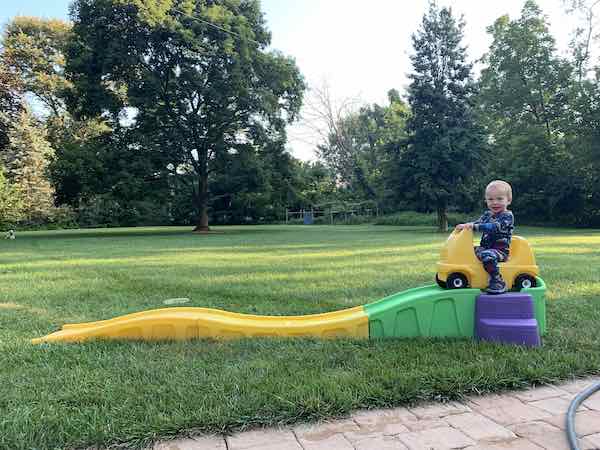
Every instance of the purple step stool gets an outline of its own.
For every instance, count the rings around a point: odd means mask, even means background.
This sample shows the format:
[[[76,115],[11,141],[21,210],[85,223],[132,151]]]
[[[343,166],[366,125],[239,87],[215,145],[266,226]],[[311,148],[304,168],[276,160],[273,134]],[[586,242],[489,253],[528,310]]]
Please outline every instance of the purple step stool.
[[[535,318],[533,300],[531,295],[517,292],[498,295],[481,294],[477,297],[475,307],[475,337],[481,340],[529,346],[540,346],[541,342],[537,320]]]

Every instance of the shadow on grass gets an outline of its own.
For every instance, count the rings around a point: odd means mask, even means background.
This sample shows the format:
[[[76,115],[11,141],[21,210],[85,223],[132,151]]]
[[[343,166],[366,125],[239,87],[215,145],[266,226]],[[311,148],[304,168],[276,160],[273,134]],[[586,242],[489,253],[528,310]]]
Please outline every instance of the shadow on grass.
[[[300,230],[311,232],[320,232],[327,230],[337,233],[342,232],[367,232],[382,233],[415,232],[422,234],[430,234],[447,235],[451,230],[446,233],[440,233],[434,227],[412,226],[366,225],[316,225],[312,226],[296,225],[258,225],[237,226],[219,226],[211,227],[211,231],[207,233],[195,233],[192,226],[137,227],[95,228],[87,228],[56,230],[25,231],[17,232],[17,239],[52,238],[78,238],[111,237],[131,236],[176,235],[203,237],[226,235],[263,234],[286,232],[296,233]]]
[[[174,236],[178,235],[185,236],[192,236],[193,227],[187,227],[183,229],[180,227],[175,228],[169,227],[160,228],[105,228],[83,229],[58,230],[38,231],[29,231],[17,233],[17,240],[24,240],[51,239],[66,239],[120,237],[145,236]]]
[[[178,261],[190,256],[201,256],[207,252],[219,252],[220,260],[226,256],[234,262],[238,259],[235,255],[246,254],[257,260],[261,259],[269,262],[253,265],[264,266],[271,266],[278,261],[282,263],[308,262],[317,265],[322,262],[338,262],[351,261],[346,265],[354,267],[358,259],[365,264],[372,264],[368,259],[394,258],[396,264],[405,261],[408,265],[413,260],[423,260],[420,255],[433,253],[437,255],[442,246],[438,243],[427,243],[408,247],[404,246],[400,249],[391,249],[385,246],[356,250],[349,249],[346,243],[317,245],[297,244],[282,245],[272,244],[249,246],[228,246],[224,245],[197,247],[189,247],[187,240],[184,247],[176,247],[156,249],[148,248],[138,249],[133,256],[130,248],[124,249],[122,253],[129,256],[123,256],[119,253],[103,256],[91,249],[85,252],[70,252],[63,257],[51,256],[41,254],[37,257],[30,256],[24,261],[22,254],[15,253],[12,257],[4,256],[2,273],[10,273],[19,268],[25,272],[57,271],[57,264],[62,271],[68,267],[83,269],[91,269],[96,265],[104,270],[108,261],[113,270],[139,268],[146,265],[152,270],[156,269],[155,259],[167,256],[177,257]],[[197,270],[208,269],[212,270],[216,268],[212,259],[215,255],[209,254],[205,263],[193,259],[189,263],[179,262],[172,265],[182,268],[188,266]],[[235,270],[248,271],[250,264],[227,264],[229,274]],[[169,262],[162,264],[167,268],[171,266]],[[303,264],[302,269],[309,269]]]

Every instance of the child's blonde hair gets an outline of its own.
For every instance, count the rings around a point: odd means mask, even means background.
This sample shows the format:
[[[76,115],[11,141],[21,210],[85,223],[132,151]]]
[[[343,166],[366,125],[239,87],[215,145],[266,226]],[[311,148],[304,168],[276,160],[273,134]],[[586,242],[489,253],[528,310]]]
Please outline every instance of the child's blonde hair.
[[[501,180],[494,180],[489,183],[486,187],[486,194],[491,188],[495,187],[501,189],[507,196],[509,202],[512,202],[512,190],[511,186],[508,182]]]

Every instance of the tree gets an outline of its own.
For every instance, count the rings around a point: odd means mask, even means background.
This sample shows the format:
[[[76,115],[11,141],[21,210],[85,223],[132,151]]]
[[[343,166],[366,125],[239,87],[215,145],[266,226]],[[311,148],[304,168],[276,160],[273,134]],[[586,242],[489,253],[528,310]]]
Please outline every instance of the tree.
[[[47,125],[56,149],[49,166],[49,176],[56,190],[56,199],[58,204],[66,204],[74,208],[78,208],[81,202],[85,202],[95,195],[108,192],[110,181],[106,179],[122,175],[121,171],[114,167],[108,167],[107,159],[119,153],[122,147],[117,133],[103,120],[96,118],[83,121],[75,121],[69,116],[65,116],[62,121],[57,122],[51,121]],[[130,154],[126,159],[131,162]]]
[[[2,59],[5,66],[9,71],[20,78],[22,85],[22,90],[35,96],[55,116],[61,116],[65,111],[64,99],[71,87],[71,83],[64,77],[64,68],[65,64],[64,53],[70,34],[71,24],[57,19],[45,19],[34,17],[16,17],[6,26],[2,40],[3,52]]]
[[[600,0],[563,0],[563,3],[567,5],[567,13],[579,15],[583,23],[575,29],[570,45],[573,52],[573,59],[578,81],[581,82],[585,79],[590,71],[591,49],[593,44],[600,39],[600,33],[598,33],[598,9],[600,9]]]
[[[289,179],[289,158],[284,149],[284,142],[265,135],[258,134],[252,137],[253,145],[239,146],[236,152],[223,152],[215,163],[216,170],[211,178],[211,183],[214,187],[211,205],[215,215],[219,215],[219,221],[225,223],[235,223],[262,222],[268,220],[279,220],[284,216],[286,186],[285,181]]]
[[[315,85],[310,88],[308,97],[302,113],[302,126],[306,129],[308,137],[307,142],[317,148],[317,156],[334,171],[339,181],[350,184],[355,164],[354,155],[355,151],[352,134],[353,130],[352,118],[356,116],[360,105],[359,99],[350,97],[339,99],[335,98],[327,81],[323,81],[322,85]]]
[[[19,116],[17,123],[13,124],[8,133],[9,145],[0,155],[0,161],[5,169],[7,179],[18,188],[22,197],[24,217],[28,223],[43,223],[52,215],[54,207],[54,191],[46,176],[48,161],[52,156],[53,151],[45,137],[45,130],[37,124],[29,112],[25,109]]]
[[[402,184],[400,188],[419,203],[429,205],[438,212],[438,230],[447,231],[447,209],[456,197],[471,183],[481,165],[484,144],[482,128],[476,122],[473,107],[473,97],[476,91],[471,74],[471,64],[466,63],[466,50],[461,46],[464,24],[462,20],[457,23],[449,8],[438,9],[436,4],[432,2],[423,18],[421,28],[412,37],[415,54],[411,56],[414,72],[409,75],[410,80],[408,100],[412,115],[408,121],[409,140],[401,160]]]
[[[318,156],[334,173],[337,179],[356,200],[369,200],[374,201],[382,208],[385,195],[385,182],[388,168],[390,164],[389,144],[404,139],[406,132],[406,121],[409,113],[406,104],[401,100],[397,91],[392,90],[388,93],[389,105],[381,106],[377,104],[360,106],[358,99],[347,98],[336,102],[329,87],[326,83],[322,86],[312,88],[308,103],[303,116],[303,125],[320,139],[316,143]]]
[[[480,81],[482,108],[498,117],[506,118],[503,123],[518,122],[524,124],[531,124],[543,128],[549,138],[560,128],[560,121],[567,101],[572,69],[568,62],[555,56],[555,42],[549,31],[541,11],[535,2],[528,0],[525,4],[519,19],[511,22],[508,16],[500,17],[488,31],[494,37],[489,51],[482,60],[487,66],[483,69]]]
[[[489,51],[482,60],[486,65],[481,74],[479,104],[488,131],[491,137],[491,170],[495,175],[510,179],[519,195],[515,197],[514,206],[526,217],[548,220],[562,214],[574,215],[581,209],[583,200],[583,181],[574,149],[567,142],[580,131],[572,125],[581,122],[574,104],[579,96],[574,94],[574,68],[568,61],[556,55],[555,42],[549,31],[545,17],[535,2],[528,0],[523,7],[520,17],[511,21],[508,16],[501,17],[487,30],[494,37]]]
[[[397,157],[396,146],[404,144],[407,138],[407,122],[410,116],[410,111],[407,104],[402,101],[397,91],[393,89],[388,92],[389,105],[383,106],[375,104],[361,108],[356,118],[355,133],[355,141],[358,149],[356,179],[365,180],[364,185],[368,186],[367,192],[373,192],[372,196],[360,200],[374,200],[380,210],[392,209],[395,198],[393,198],[395,173],[397,169]]]
[[[333,203],[337,201],[340,195],[336,182],[335,175],[332,170],[319,161],[313,162],[307,161],[293,160],[293,172],[291,175],[290,190],[288,195],[287,204],[290,208],[297,210],[303,209],[313,206],[321,206],[327,203]]]
[[[0,54],[0,152],[6,148],[9,142],[8,134],[11,124],[16,121],[23,107],[23,103],[21,95],[21,89],[18,80],[15,75],[8,70],[3,60],[3,54]]]
[[[271,39],[257,0],[144,0],[75,0],[71,10],[74,38],[68,52],[67,70],[77,87],[78,95],[70,99],[71,108],[80,116],[95,115],[103,111],[112,113],[116,118],[127,107],[136,108],[135,129],[149,140],[148,150],[162,155],[164,168],[173,175],[192,180],[197,220],[196,231],[209,230],[208,211],[211,190],[208,183],[221,155],[250,147],[257,149],[252,138],[263,131],[278,140],[285,136],[285,123],[294,120],[301,104],[304,83],[294,61],[277,53],[265,51]]]
[[[4,227],[8,226],[12,226],[21,220],[23,212],[23,202],[21,194],[18,188],[7,180],[4,174],[4,170],[0,165],[0,226]]]
[[[600,40],[599,24],[600,0],[562,0],[568,7],[567,12],[578,16],[580,21],[575,31],[571,44],[572,52],[572,63],[575,68],[577,82],[572,84],[570,96],[570,106],[568,113],[564,115],[564,128],[569,130],[566,134],[565,138],[580,167],[579,174],[583,182],[583,187],[585,202],[583,214],[580,210],[579,215],[583,224],[598,226],[600,222],[600,69],[599,60],[592,60],[592,49],[597,48],[597,44]]]
[[[49,175],[56,189],[56,199],[58,204],[66,204],[77,210],[82,225],[134,226],[139,225],[170,224],[169,211],[170,192],[174,189],[168,183],[168,178],[159,175],[162,159],[156,152],[149,153],[142,138],[133,130],[121,127],[114,129],[104,120],[99,118],[82,121],[75,121],[66,116],[63,128],[53,131],[55,143],[57,149],[49,167]]]

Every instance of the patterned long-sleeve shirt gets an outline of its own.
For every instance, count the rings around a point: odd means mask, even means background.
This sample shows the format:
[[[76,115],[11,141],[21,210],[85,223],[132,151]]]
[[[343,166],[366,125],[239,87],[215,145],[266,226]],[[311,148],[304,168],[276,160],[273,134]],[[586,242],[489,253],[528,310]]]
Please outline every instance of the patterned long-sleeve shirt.
[[[480,244],[481,247],[487,249],[496,249],[508,255],[511,240],[514,227],[514,217],[511,211],[506,211],[497,215],[488,210],[474,223],[474,230],[483,232]]]

